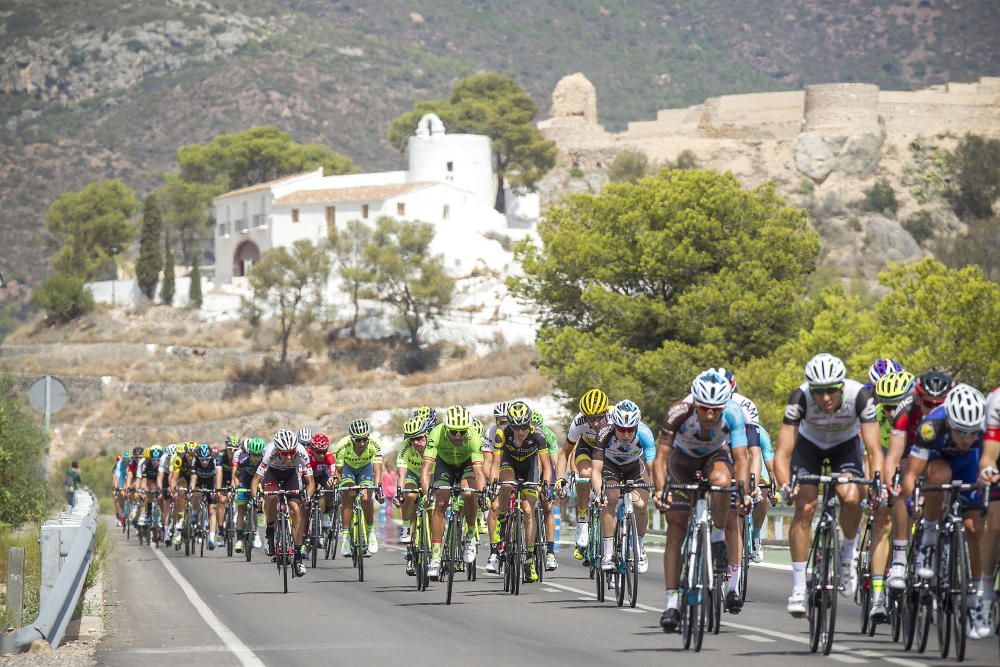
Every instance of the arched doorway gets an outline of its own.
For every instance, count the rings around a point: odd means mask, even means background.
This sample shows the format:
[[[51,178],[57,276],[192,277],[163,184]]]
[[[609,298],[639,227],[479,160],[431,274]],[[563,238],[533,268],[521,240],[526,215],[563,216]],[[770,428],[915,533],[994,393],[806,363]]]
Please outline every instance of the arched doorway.
[[[260,252],[256,244],[250,241],[243,241],[237,248],[234,255],[233,277],[242,277],[246,275],[260,258]]]

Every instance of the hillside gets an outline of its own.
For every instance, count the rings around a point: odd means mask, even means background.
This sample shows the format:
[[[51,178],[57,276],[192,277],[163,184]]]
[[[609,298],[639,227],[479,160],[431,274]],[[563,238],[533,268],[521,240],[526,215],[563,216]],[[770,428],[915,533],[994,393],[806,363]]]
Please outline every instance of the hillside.
[[[26,0],[0,1],[0,211],[0,234],[5,246],[3,271],[33,283],[43,275],[46,248],[43,220],[46,208],[59,193],[102,178],[121,177],[142,195],[158,184],[162,171],[171,169],[177,147],[261,124],[276,124],[302,142],[320,142],[353,158],[363,170],[399,166],[400,159],[384,139],[390,120],[418,100],[445,96],[456,79],[482,69],[498,69],[517,77],[545,112],[553,85],[564,74],[583,70],[601,91],[600,116],[610,130],[621,129],[627,121],[652,116],[657,109],[694,103],[724,93],[793,89],[815,82],[862,81],[893,89],[908,89],[946,80],[965,81],[997,72],[1000,19],[993,2],[854,0],[842,3],[794,0],[600,3],[587,0],[553,0],[547,3],[373,0],[363,3],[316,0],[172,0],[168,2],[51,0],[43,8]]]

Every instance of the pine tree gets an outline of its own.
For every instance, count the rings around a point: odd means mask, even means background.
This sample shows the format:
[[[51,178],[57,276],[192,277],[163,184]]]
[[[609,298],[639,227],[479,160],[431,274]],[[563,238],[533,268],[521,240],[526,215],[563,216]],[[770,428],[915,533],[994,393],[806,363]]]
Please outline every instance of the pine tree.
[[[189,306],[200,309],[203,303],[203,298],[201,286],[200,261],[201,251],[196,249],[193,254],[192,261],[191,281],[189,289]]]
[[[159,205],[155,195],[150,194],[145,200],[141,232],[139,256],[136,266],[137,279],[140,289],[148,299],[154,299],[159,275],[163,267],[163,250],[160,244],[162,228],[162,217]]]
[[[174,256],[172,243],[169,226],[165,228],[164,237],[164,279],[161,288],[161,301],[167,305],[172,305],[175,292],[174,261]]]

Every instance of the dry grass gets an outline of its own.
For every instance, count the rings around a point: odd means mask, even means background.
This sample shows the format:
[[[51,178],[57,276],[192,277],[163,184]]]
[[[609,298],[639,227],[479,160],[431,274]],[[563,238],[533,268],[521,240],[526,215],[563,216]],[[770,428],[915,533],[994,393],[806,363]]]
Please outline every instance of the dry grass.
[[[533,346],[524,345],[504,346],[498,347],[484,357],[465,357],[444,365],[432,371],[417,373],[399,378],[399,383],[403,386],[418,386],[426,384],[495,377],[533,375],[537,373],[533,364],[538,360],[538,353]]]
[[[52,354],[12,357],[3,364],[6,370],[29,374],[48,374],[68,376],[112,376],[127,382],[161,382],[165,380],[178,383],[226,381],[232,378],[245,363],[237,359],[186,359],[182,357],[162,357],[143,359],[131,357],[113,357],[105,355],[61,354],[56,351]]]

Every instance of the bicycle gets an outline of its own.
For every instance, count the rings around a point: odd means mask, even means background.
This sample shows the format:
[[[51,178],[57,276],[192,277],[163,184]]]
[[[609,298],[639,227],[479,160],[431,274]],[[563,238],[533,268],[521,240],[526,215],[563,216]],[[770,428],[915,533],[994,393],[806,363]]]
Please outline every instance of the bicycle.
[[[950,646],[950,634],[955,633],[955,656],[958,661],[964,661],[966,646],[966,624],[970,617],[968,606],[968,596],[970,592],[970,555],[962,517],[961,492],[975,490],[979,486],[954,480],[948,484],[920,486],[922,493],[941,492],[945,494],[942,504],[947,510],[937,536],[935,572],[933,589],[936,601],[935,614],[940,654],[943,659],[948,657]]]
[[[710,480],[700,480],[693,484],[668,483],[664,491],[664,502],[668,504],[670,491],[680,490],[692,492],[691,505],[686,536],[681,548],[682,558],[680,582],[680,614],[682,642],[685,649],[693,647],[697,653],[702,649],[707,614],[714,588],[714,576],[711,551],[711,530],[712,524],[707,493],[711,492],[732,493],[733,486],[723,487],[712,485]]]
[[[410,543],[407,545],[406,556],[407,561],[412,564],[415,571],[418,591],[423,591],[427,589],[429,581],[427,572],[432,554],[429,522],[427,516],[427,508],[426,497],[420,489],[400,489],[397,495],[417,494],[413,526]]]
[[[327,531],[325,543],[325,559],[329,560],[337,558],[337,547],[339,542],[342,526],[340,489],[336,487],[328,491],[334,496],[330,504],[331,520],[331,524]]]
[[[747,598],[749,576],[753,553],[753,508],[760,502],[769,502],[763,493],[756,499],[741,520],[741,542],[742,546],[740,566],[741,571],[738,595],[741,603],[745,603]],[[756,474],[751,472],[749,481],[751,490],[755,486],[762,491],[766,490],[773,493],[773,483],[756,483]]]
[[[519,595],[520,585],[527,556],[524,512],[522,508],[524,490],[530,488],[539,488],[539,482],[515,481],[501,481],[496,484],[500,486],[513,486],[508,506],[507,517],[501,532],[501,540],[499,546],[501,559],[504,563],[504,590],[515,595]]]
[[[359,583],[364,581],[364,559],[370,556],[368,549],[368,528],[362,505],[362,489],[376,490],[374,486],[349,485],[340,487],[340,491],[355,491],[353,500],[351,529],[350,533],[352,565],[358,570]]]
[[[926,648],[935,602],[934,596],[929,580],[918,577],[916,573],[916,563],[923,537],[925,523],[923,517],[918,517],[914,523],[907,548],[906,565],[906,580],[902,602],[902,631],[904,650],[910,651],[916,640],[918,653],[923,653]],[[914,489],[913,502],[914,512],[920,512],[920,488],[919,484]]]
[[[454,576],[456,572],[462,572],[466,570],[466,564],[463,557],[463,524],[465,520],[463,510],[464,504],[463,493],[467,490],[473,493],[483,493],[470,489],[466,489],[459,485],[435,487],[434,491],[447,491],[450,495],[449,505],[445,509],[445,526],[440,568],[439,581],[447,577],[446,596],[446,604],[451,604]],[[470,568],[475,569],[475,561]]]
[[[802,475],[792,477],[791,484],[793,490],[800,482],[815,483],[823,487],[819,522],[816,526],[807,559],[807,610],[810,632],[810,651],[815,653],[821,648],[824,655],[830,655],[835,631],[837,599],[839,593],[843,588],[840,578],[838,515],[835,487],[841,484],[871,485],[874,481],[861,478],[824,475]],[[880,473],[876,472],[876,484]]]
[[[605,591],[606,577],[601,568],[602,558],[602,548],[600,524],[601,509],[597,498],[592,497],[588,504],[588,539],[584,563],[588,566],[590,578],[596,580],[597,598],[599,602],[605,601]]]
[[[291,526],[288,499],[292,497],[300,498],[303,492],[283,490],[279,489],[271,491],[260,491],[263,496],[277,496],[278,501],[276,507],[274,543],[274,559],[278,570],[282,578],[284,594],[288,592],[288,574],[290,568],[293,580],[296,576],[294,567],[289,568],[294,558],[294,545]]]
[[[873,605],[873,597],[871,563],[872,535],[875,519],[874,509],[869,507],[861,536],[856,573],[858,584],[854,597],[855,603],[861,606],[861,634],[874,635],[875,623],[869,620],[870,611]]]
[[[311,567],[316,569],[319,550],[324,547],[324,532],[322,524],[323,511],[323,499],[325,495],[332,495],[338,493],[335,489],[317,489],[309,502],[309,526],[306,538],[309,546]],[[325,544],[326,559],[329,559],[329,545]],[[328,541],[330,536],[326,535]]]
[[[612,558],[614,565],[610,578],[616,590],[617,606],[622,607],[627,594],[630,608],[635,608],[637,601],[639,548],[637,527],[632,492],[637,489],[648,489],[652,486],[647,483],[635,483],[633,479],[622,482],[612,482],[605,485],[605,489],[620,489],[615,511],[616,521],[613,536],[613,554]]]
[[[222,524],[220,530],[226,543],[226,550],[228,558],[234,556],[234,544],[236,540],[236,532],[235,522],[236,514],[235,495],[236,491],[235,487],[230,487],[226,493],[227,501]]]
[[[200,557],[204,557],[205,543],[208,538],[210,519],[209,513],[215,510],[210,501],[212,496],[214,496],[214,490],[200,489],[201,497],[194,530],[190,532],[190,539],[200,547]],[[196,549],[192,546],[192,553]]]
[[[244,548],[244,555],[247,562],[251,562],[255,539],[257,535],[257,514],[259,510],[259,500],[252,498],[247,501],[247,507],[244,518],[243,538]]]

